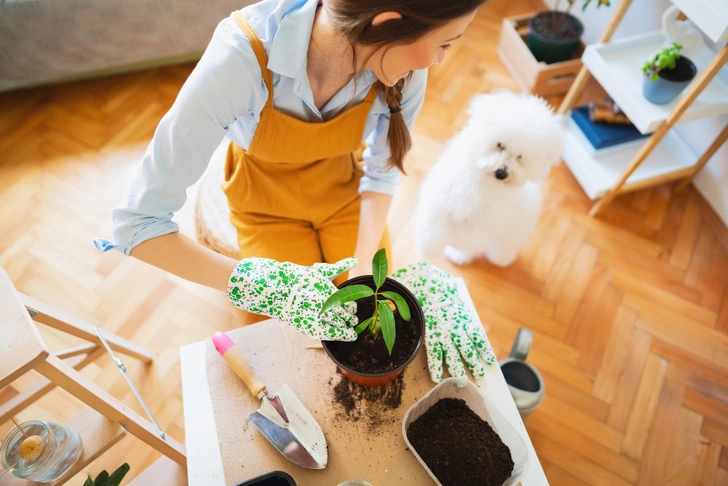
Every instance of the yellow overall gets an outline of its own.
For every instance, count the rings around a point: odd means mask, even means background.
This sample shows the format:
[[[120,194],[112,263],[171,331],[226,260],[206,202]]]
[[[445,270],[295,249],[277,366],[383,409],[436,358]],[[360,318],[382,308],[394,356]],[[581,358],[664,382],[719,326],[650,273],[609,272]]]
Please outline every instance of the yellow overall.
[[[278,111],[274,108],[272,76],[267,67],[267,55],[259,38],[239,11],[230,15],[249,39],[258,60],[268,92],[268,98],[252,141],[247,151],[232,143],[228,149],[223,187],[229,203],[232,223],[237,228],[241,257],[263,257],[305,265],[323,261],[331,263],[354,254],[359,225],[361,197],[358,192],[359,182],[363,174],[361,157],[362,139],[368,114],[379,91],[379,83],[374,84],[363,101],[326,122],[308,123]],[[388,233],[385,228],[380,245],[391,255]]]

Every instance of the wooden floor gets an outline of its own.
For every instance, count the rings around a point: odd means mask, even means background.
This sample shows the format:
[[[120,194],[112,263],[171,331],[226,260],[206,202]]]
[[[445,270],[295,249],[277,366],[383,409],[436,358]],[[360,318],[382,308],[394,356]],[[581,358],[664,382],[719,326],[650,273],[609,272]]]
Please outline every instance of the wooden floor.
[[[553,485],[591,484],[728,485],[728,231],[694,188],[675,197],[667,185],[618,198],[598,220],[586,215],[591,204],[563,163],[552,171],[545,188],[545,209],[537,229],[515,265],[500,270],[483,261],[457,269],[441,259],[434,262],[465,278],[498,356],[505,357],[520,325],[536,331],[529,361],[539,368],[546,381],[546,398],[526,424],[547,475]],[[193,66],[183,65],[96,80],[0,95],[0,262],[20,290],[147,347],[157,356],[148,369],[131,359],[124,361],[164,430],[178,440],[185,440],[178,356],[179,346],[203,339],[214,332],[239,327],[238,314],[223,295],[180,280],[115,252],[100,255],[92,244],[93,237],[110,236],[110,218],[161,117],[167,111]],[[410,177],[404,179],[390,218],[397,267],[418,259],[412,248],[410,216],[420,181],[446,142],[464,122],[467,102],[474,93],[518,88],[495,54],[501,18],[541,8],[537,1],[490,0],[441,66],[432,67],[427,99],[415,131],[415,147],[408,162]],[[87,469],[93,473],[129,462],[132,478],[158,457],[150,448],[129,436]],[[83,407],[59,390],[17,415],[20,420],[39,418],[65,421]],[[137,411],[141,411],[116,368],[105,356],[84,373]],[[54,351],[77,342],[45,331],[48,344]],[[31,380],[24,379],[0,392],[0,402],[28,386]],[[187,213],[182,227],[190,227]],[[82,484],[81,474],[71,484]]]

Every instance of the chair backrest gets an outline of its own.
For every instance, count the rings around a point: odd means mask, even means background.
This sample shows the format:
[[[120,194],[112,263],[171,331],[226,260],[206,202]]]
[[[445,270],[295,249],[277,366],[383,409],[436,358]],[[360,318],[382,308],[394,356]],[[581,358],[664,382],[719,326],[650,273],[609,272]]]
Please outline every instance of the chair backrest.
[[[0,266],[0,388],[4,387],[33,368],[48,357],[49,352],[29,314],[22,302],[19,295],[6,272]]]

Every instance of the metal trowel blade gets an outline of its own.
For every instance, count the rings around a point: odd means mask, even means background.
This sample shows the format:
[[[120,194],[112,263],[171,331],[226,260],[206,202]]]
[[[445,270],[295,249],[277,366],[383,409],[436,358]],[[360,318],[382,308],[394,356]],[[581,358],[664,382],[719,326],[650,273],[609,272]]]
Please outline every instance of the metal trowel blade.
[[[303,467],[311,469],[323,469],[327,466],[328,450],[326,440],[321,427],[288,385],[283,385],[277,395],[263,397],[260,408],[255,412],[250,413],[248,417],[255,426],[286,458]]]

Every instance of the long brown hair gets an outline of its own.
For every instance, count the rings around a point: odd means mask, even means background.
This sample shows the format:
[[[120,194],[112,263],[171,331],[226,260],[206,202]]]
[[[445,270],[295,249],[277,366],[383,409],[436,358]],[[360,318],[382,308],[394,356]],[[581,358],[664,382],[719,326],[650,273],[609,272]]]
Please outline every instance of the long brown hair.
[[[352,45],[375,46],[375,52],[383,48],[387,49],[396,45],[406,45],[414,42],[423,36],[453,20],[471,13],[487,0],[324,0],[323,5],[334,26],[345,35]],[[383,87],[384,97],[391,114],[388,135],[388,143],[390,151],[389,167],[396,167],[404,173],[403,164],[404,158],[411,147],[411,137],[401,111],[402,89],[407,81],[401,78],[393,87]],[[381,12],[397,12],[403,17],[395,21],[388,21],[375,26],[371,25],[374,18]],[[358,65],[355,57],[354,66]]]

